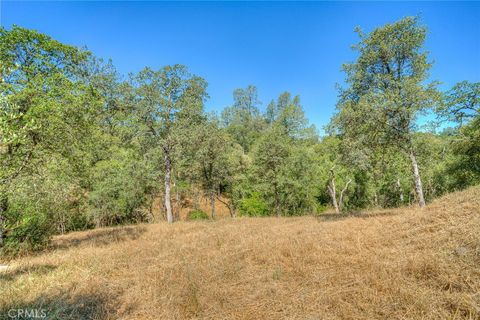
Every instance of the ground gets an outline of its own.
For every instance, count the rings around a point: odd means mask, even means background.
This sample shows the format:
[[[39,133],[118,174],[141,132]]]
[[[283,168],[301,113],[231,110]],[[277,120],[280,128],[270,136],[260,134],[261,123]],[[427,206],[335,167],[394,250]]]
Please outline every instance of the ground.
[[[354,217],[327,215],[323,217],[222,219],[214,222],[181,222],[170,225],[163,223],[87,231],[56,237],[48,250],[39,254],[2,262],[10,267],[0,272],[0,317],[8,318],[8,311],[22,309],[46,311],[47,319],[480,319],[480,187],[444,196],[423,209],[411,208],[377,211]]]

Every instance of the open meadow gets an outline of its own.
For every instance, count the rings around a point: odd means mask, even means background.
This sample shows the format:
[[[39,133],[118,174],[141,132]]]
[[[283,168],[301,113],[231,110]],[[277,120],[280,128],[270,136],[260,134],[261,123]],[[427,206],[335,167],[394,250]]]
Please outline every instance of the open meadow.
[[[48,251],[6,262],[10,267],[0,274],[0,315],[14,308],[45,309],[49,319],[359,319],[480,319],[480,188],[475,188],[447,195],[423,209],[405,208],[373,212],[355,217],[328,215],[317,217],[223,219],[212,222],[179,222],[173,225],[163,223],[92,230],[56,237]]]

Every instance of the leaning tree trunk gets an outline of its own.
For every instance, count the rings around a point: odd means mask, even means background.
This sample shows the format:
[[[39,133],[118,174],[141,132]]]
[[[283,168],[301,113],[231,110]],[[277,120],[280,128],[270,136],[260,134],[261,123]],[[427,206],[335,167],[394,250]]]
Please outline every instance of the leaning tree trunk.
[[[422,183],[418,165],[416,158],[416,157],[413,151],[411,151],[409,155],[412,163],[412,166],[415,184],[415,190],[418,198],[419,206],[424,208],[425,204]]]
[[[166,214],[168,223],[173,223],[173,215],[171,201],[171,169],[172,171],[171,165],[171,161],[170,156],[168,152],[166,152],[164,157],[165,161],[165,198],[164,196]]]
[[[339,210],[343,209],[343,203],[344,195],[347,190],[349,185],[352,181],[352,179],[349,179],[345,186],[342,190],[340,196],[338,206]]]
[[[236,214],[235,213],[235,208],[232,202],[230,200],[230,202],[222,200],[221,196],[219,193],[217,196],[217,200],[222,203],[228,208],[230,216],[233,218],[234,218]]]
[[[328,186],[328,190],[332,200],[332,203],[337,214],[340,213],[340,212],[336,197],[336,191],[335,180],[333,176]]]

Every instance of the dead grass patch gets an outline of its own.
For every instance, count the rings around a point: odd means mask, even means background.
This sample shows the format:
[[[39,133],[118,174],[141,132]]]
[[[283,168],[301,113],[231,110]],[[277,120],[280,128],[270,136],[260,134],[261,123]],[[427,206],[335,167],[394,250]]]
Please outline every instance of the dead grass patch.
[[[227,219],[214,222],[179,222],[173,225],[163,223],[123,228],[114,228],[75,233],[56,238],[51,249],[40,255],[20,258],[9,262],[8,272],[0,273],[0,316],[11,308],[47,306],[50,319],[480,319],[480,187],[448,195],[432,203],[426,209],[406,208],[371,213],[367,219],[364,215],[325,221],[312,217],[286,218],[249,218]]]

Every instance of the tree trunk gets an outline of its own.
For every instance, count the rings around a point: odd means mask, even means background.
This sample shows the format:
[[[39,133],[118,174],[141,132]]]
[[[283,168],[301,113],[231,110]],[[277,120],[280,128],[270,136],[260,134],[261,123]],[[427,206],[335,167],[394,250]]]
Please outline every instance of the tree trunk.
[[[235,209],[233,205],[232,205],[228,206],[228,207],[230,215],[231,218],[235,218],[236,217],[236,213]]]
[[[415,184],[415,190],[418,198],[418,202],[420,207],[424,207],[425,205],[424,195],[423,192],[422,183],[418,166],[417,162],[416,157],[413,151],[411,151],[409,155],[412,163],[412,166]]]
[[[212,191],[210,195],[211,214],[211,218],[214,220],[216,218],[215,205],[215,193]]]
[[[4,236],[4,227],[5,219],[2,213],[0,211],[0,248],[3,244]]]
[[[5,213],[7,210],[8,201],[7,198],[0,194],[0,248],[3,244],[5,235],[5,224],[6,222]]]
[[[343,207],[343,202],[344,194],[347,190],[349,185],[352,181],[353,180],[349,179],[344,188],[341,192],[339,201],[338,206],[340,211]]]
[[[335,180],[332,176],[332,178],[329,185],[328,186],[328,190],[332,200],[332,203],[337,214],[340,213],[339,208],[336,197],[336,191]]]
[[[173,223],[173,215],[171,203],[171,162],[170,155],[166,152],[164,157],[165,161],[165,198],[164,196],[166,214],[168,223]]]
[[[235,213],[235,208],[232,202],[230,200],[230,203],[227,201],[222,200],[220,193],[218,196],[217,194],[217,200],[224,204],[228,209],[231,217],[234,218],[236,214]]]
[[[400,179],[398,178],[396,182],[396,186],[398,190],[399,194],[400,201],[403,205],[404,201],[404,197],[403,190],[401,186]]]

